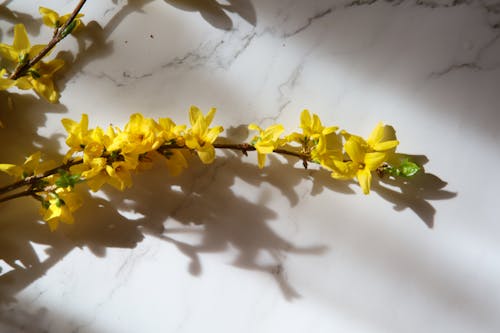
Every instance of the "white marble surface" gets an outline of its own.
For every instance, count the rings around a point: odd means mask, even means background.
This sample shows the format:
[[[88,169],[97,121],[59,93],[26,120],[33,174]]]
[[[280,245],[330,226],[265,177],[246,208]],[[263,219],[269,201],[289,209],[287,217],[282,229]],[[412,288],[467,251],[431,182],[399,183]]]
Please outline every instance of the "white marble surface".
[[[427,156],[426,173],[401,194],[376,185],[371,196],[363,196],[355,184],[334,182],[326,172],[301,170],[299,162],[293,168],[281,159],[273,159],[262,172],[257,169],[254,155],[241,159],[232,154],[221,154],[211,167],[196,163],[178,179],[170,177],[160,168],[136,176],[134,188],[121,194],[109,188],[93,200],[87,195],[85,208],[76,214],[79,223],[52,234],[38,220],[36,204],[27,199],[0,206],[0,332],[318,332],[500,332],[500,225],[498,215],[500,100],[500,1],[366,1],[236,0],[219,2],[198,0],[90,1],[83,10],[88,27],[79,43],[67,39],[58,49],[74,55],[70,69],[57,82],[62,91],[61,105],[52,106],[31,96],[14,95],[14,111],[0,111],[7,128],[0,131],[2,162],[17,160],[43,144],[50,156],[64,151],[61,118],[89,113],[92,125],[124,124],[130,114],[138,111],[151,117],[170,116],[180,122],[187,122],[187,110],[192,103],[206,110],[214,105],[218,110],[215,122],[226,127],[225,135],[237,141],[247,138],[244,130],[230,126],[255,122],[264,125],[277,121],[294,130],[303,107],[319,114],[324,121],[366,135],[380,119],[397,127],[401,152]],[[21,8],[37,17],[34,3],[4,1],[10,11],[1,11],[0,41],[11,42],[11,23],[21,18],[40,42],[49,34],[28,16],[14,17]],[[76,1],[63,1],[62,6],[69,12]],[[37,5],[55,6],[52,1],[37,1]],[[7,98],[2,94],[0,100],[3,109]]]

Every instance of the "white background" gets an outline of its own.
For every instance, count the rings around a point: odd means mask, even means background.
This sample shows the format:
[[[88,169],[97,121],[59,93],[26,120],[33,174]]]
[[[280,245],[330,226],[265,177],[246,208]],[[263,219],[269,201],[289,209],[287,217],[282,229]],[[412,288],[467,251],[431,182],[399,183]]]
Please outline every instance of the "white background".
[[[333,181],[327,172],[301,169],[300,163],[279,158],[270,159],[265,169],[258,170],[255,155],[219,154],[215,163],[207,167],[193,160],[191,168],[178,178],[170,177],[162,166],[134,177],[134,188],[122,193],[108,187],[94,199],[81,186],[87,203],[76,215],[77,223],[52,233],[39,221],[37,204],[28,198],[0,205],[0,332],[305,332],[500,332],[500,281],[498,204],[500,43],[500,9],[493,1],[426,1],[376,2],[236,0],[219,4],[214,1],[93,1],[84,6],[86,29],[57,46],[69,63],[56,82],[61,91],[60,105],[50,105],[34,96],[12,92],[13,109],[6,109],[8,95],[0,93],[0,117],[7,127],[0,131],[2,163],[20,163],[24,157],[41,147],[50,158],[65,152],[61,118],[79,119],[82,113],[89,114],[91,126],[123,125],[135,111],[154,118],[167,116],[186,124],[189,105],[218,108],[214,123],[225,126],[224,135],[238,142],[248,138],[244,125],[253,122],[265,126],[278,121],[290,131],[297,130],[300,112],[307,107],[325,122],[367,136],[379,120],[396,127],[402,153],[426,156],[425,172],[401,191],[384,183],[373,185],[373,192],[365,197],[355,183]],[[51,33],[40,26],[34,3],[7,3],[1,17],[0,42],[11,44],[13,23],[24,22],[35,42],[47,41]],[[77,2],[64,1],[60,11],[69,13]],[[56,6],[52,1],[40,1],[36,5]]]

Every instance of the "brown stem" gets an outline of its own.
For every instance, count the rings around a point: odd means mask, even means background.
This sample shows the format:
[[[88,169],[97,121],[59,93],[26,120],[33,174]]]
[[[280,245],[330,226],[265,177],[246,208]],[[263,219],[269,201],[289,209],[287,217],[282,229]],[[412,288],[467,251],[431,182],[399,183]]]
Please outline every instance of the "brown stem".
[[[84,161],[80,160],[75,161],[70,161],[66,163],[52,169],[46,171],[40,175],[32,176],[26,178],[9,185],[0,188],[0,195],[14,190],[20,187],[25,186],[31,185],[44,178],[57,173],[60,169],[67,170],[72,166],[80,164]],[[1,202],[6,200],[2,200]]]
[[[3,202],[17,198],[25,196],[33,195],[31,194],[33,193],[31,189],[29,189],[24,191],[0,198],[0,203]]]
[[[64,32],[68,26],[72,23],[80,11],[84,4],[85,4],[86,0],[80,0],[78,4],[73,11],[71,15],[64,25],[57,29],[54,34],[52,39],[49,42],[44,49],[41,50],[39,54],[38,54],[28,62],[20,66],[17,66],[13,72],[9,75],[9,79],[16,80],[22,76],[31,68],[50,52],[61,40],[65,38]]]
[[[62,169],[67,170],[72,166],[84,163],[81,159],[79,160],[73,160],[61,165],[46,171],[42,174],[31,176],[4,187],[0,187],[0,195],[7,193],[24,186],[29,186],[44,178],[57,173]],[[236,144],[228,143],[214,143],[213,146],[217,149],[227,149],[240,151],[247,156],[247,151],[256,151],[255,147],[247,143]],[[307,168],[307,162],[311,162],[309,154],[292,151],[280,148],[274,150],[274,153],[291,156],[295,157],[302,160],[305,168]],[[30,187],[28,190],[0,198],[0,202],[6,201],[23,196],[31,195],[34,193]],[[162,153],[166,150],[173,149],[189,149],[185,146],[181,146],[176,144],[166,144],[157,149],[158,152]]]
[[[239,144],[222,144],[214,143],[213,146],[218,149],[225,149],[238,150],[242,152],[246,155],[246,152],[251,151],[256,151],[255,147],[247,143]],[[293,156],[303,160],[304,159],[309,160],[310,157],[306,154],[301,153],[284,149],[279,148],[272,151],[275,153],[285,155]]]

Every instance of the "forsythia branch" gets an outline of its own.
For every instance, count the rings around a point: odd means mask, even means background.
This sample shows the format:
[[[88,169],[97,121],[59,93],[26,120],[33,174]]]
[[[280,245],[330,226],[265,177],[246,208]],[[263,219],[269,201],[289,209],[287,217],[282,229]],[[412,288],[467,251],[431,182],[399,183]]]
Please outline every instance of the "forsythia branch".
[[[248,151],[256,151],[259,169],[264,167],[266,156],[271,153],[296,157],[303,162],[305,169],[311,162],[332,173],[332,178],[349,180],[355,178],[365,194],[369,194],[372,173],[394,177],[411,177],[419,171],[419,166],[395,153],[398,144],[393,127],[379,123],[366,139],[343,130],[339,132],[337,126],[324,126],[317,115],[304,110],[299,118],[301,131],[282,136],[284,126],[275,124],[263,129],[254,124],[249,124],[248,129],[259,132],[247,143],[237,143],[215,142],[223,130],[222,126],[210,127],[216,111],[213,107],[205,116],[197,107],[192,106],[189,112],[190,126],[177,124],[169,118],[161,118],[157,121],[139,114],[133,114],[123,129],[111,126],[106,129],[88,127],[88,116],[84,114],[79,122],[64,118],[62,122],[68,134],[66,141],[69,149],[61,165],[51,161],[42,161],[40,151],[27,158],[23,165],[0,164],[0,170],[16,178],[15,182],[0,189],[0,203],[25,196],[31,196],[40,202],[42,217],[53,231],[60,222],[73,223],[72,213],[83,204],[74,190],[75,185],[85,181],[92,191],[97,191],[106,183],[122,191],[132,185],[131,172],[144,169],[157,157],[163,158],[171,174],[176,175],[188,167],[187,154],[196,154],[203,163],[208,164],[214,162],[216,149],[237,150],[248,156]],[[8,193],[25,186],[26,190],[12,194]]]

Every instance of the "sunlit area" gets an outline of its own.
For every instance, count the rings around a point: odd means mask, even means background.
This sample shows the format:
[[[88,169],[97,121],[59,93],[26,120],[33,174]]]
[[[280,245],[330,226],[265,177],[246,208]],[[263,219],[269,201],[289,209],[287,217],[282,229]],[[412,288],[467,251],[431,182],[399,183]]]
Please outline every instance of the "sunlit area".
[[[500,11],[497,4],[479,1],[186,0],[6,1],[0,3],[0,332],[290,332],[499,332],[500,227],[496,211],[498,180],[492,172],[500,160],[500,59]],[[47,45],[54,48],[36,61]]]

